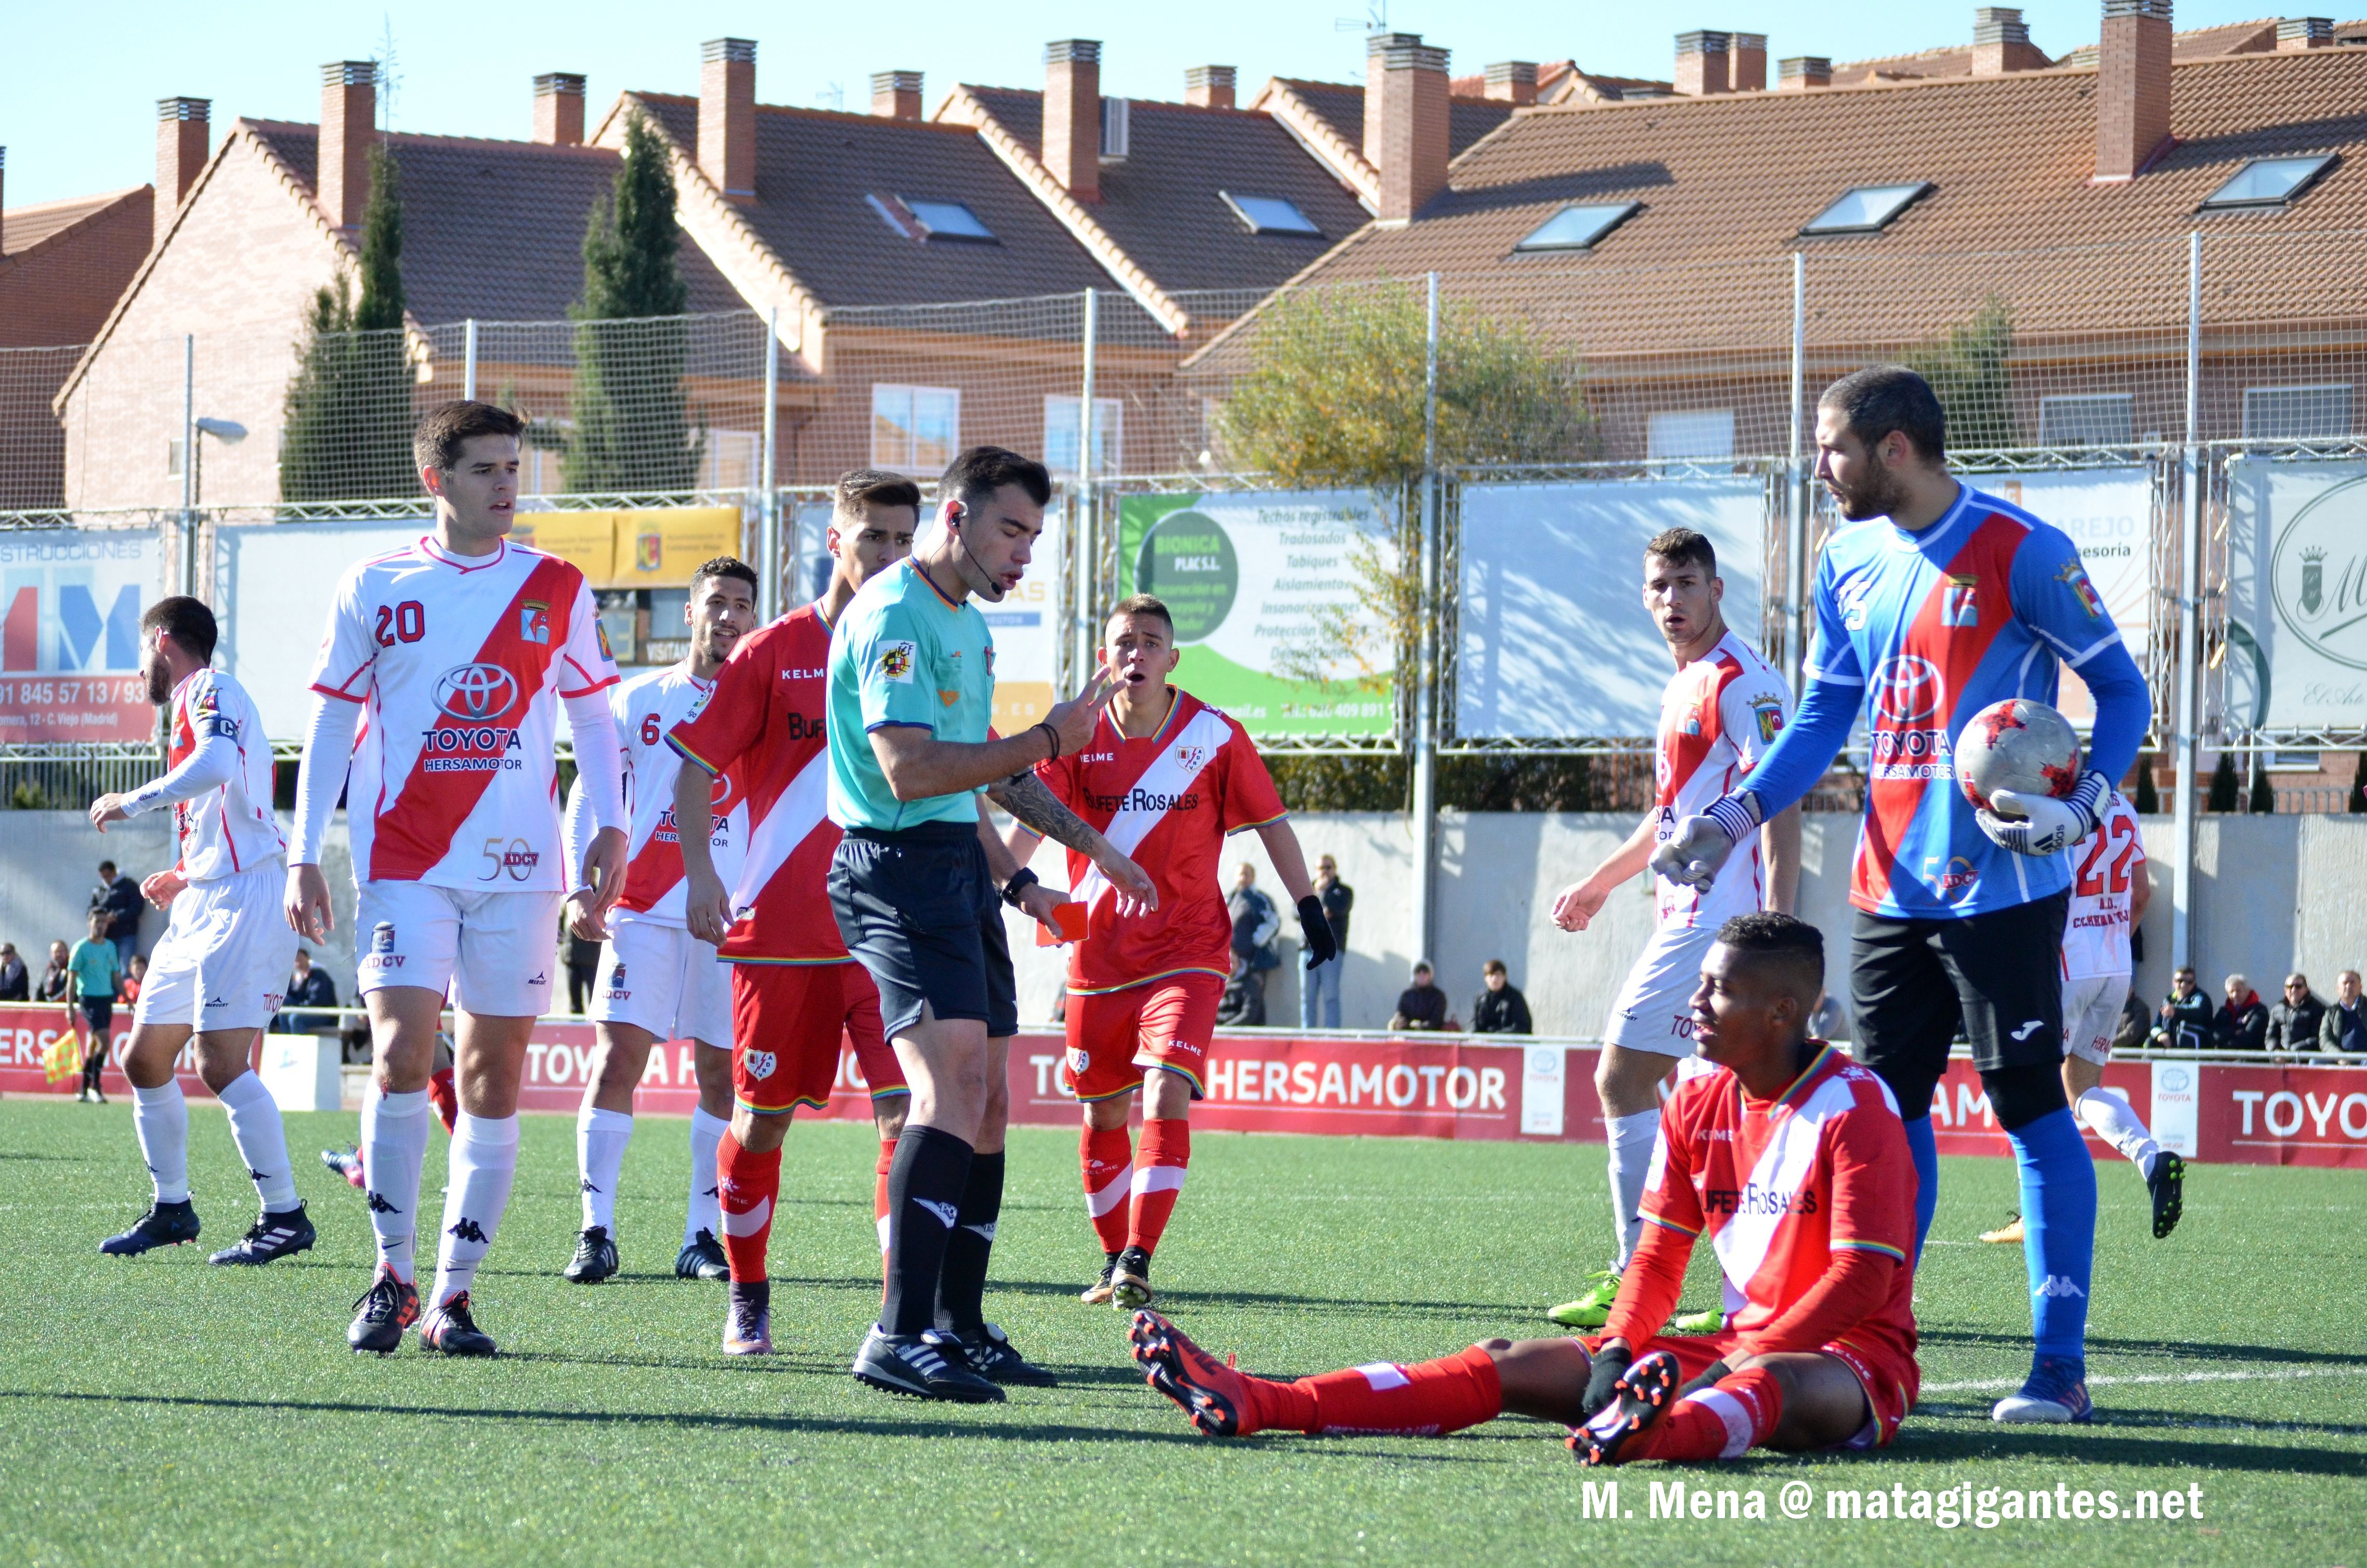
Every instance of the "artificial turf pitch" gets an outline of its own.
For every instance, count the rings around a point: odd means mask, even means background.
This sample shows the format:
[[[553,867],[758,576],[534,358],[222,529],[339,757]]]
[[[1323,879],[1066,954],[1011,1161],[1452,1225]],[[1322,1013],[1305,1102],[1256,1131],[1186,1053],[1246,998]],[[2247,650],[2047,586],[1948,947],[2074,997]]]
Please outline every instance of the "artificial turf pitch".
[[[258,1270],[208,1268],[202,1252],[234,1240],[255,1208],[221,1116],[195,1109],[190,1160],[204,1242],[129,1261],[95,1251],[148,1201],[126,1107],[19,1099],[0,1103],[0,1561],[10,1562],[1637,1562],[2350,1563],[2367,1562],[2367,1175],[2196,1166],[2177,1235],[2152,1242],[2142,1185],[2124,1164],[2104,1165],[2090,1366],[2100,1418],[2090,1429],[1995,1426],[1988,1405],[2026,1369],[2022,1254],[1971,1240],[2015,1205],[2009,1161],[1951,1159],[1918,1297],[1924,1400],[1887,1453],[1621,1470],[1617,1514],[1591,1518],[1558,1428],[1510,1419],[1447,1438],[1197,1438],[1130,1368],[1118,1315],[1073,1300],[1098,1258],[1078,1195],[1073,1133],[1017,1131],[988,1309],[1063,1385],[979,1409],[921,1404],[860,1388],[844,1369],[878,1301],[868,1128],[809,1122],[791,1133],[773,1242],[776,1358],[748,1362],[719,1354],[723,1287],[675,1280],[687,1123],[645,1118],[631,1148],[618,1214],[625,1273],[594,1289],[561,1281],[578,1221],[571,1120],[527,1117],[515,1196],[475,1296],[479,1320],[504,1346],[494,1362],[353,1356],[341,1335],[371,1256],[359,1196],[314,1163],[312,1150],[354,1136],[354,1116],[290,1116],[289,1141],[323,1240],[315,1252]],[[1164,1308],[1206,1346],[1270,1374],[1439,1356],[1489,1335],[1548,1333],[1538,1308],[1570,1292],[1608,1232],[1601,1147],[1206,1135],[1155,1273]],[[1966,1523],[1827,1519],[1827,1491],[2054,1490],[2202,1490],[2201,1519]],[[1653,1517],[1652,1483],[1758,1495],[1766,1518]],[[1697,1257],[1687,1305],[1710,1303],[1713,1278]],[[445,1159],[439,1130],[426,1164],[429,1214]],[[1784,1517],[1788,1483],[1809,1488],[1808,1517]]]

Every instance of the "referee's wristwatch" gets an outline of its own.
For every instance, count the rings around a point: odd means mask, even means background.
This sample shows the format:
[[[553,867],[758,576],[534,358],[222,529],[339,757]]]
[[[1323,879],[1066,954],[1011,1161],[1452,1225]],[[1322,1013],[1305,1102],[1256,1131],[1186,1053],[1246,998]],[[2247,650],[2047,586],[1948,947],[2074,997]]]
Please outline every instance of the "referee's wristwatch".
[[[1001,895],[1004,903],[1015,909],[1022,908],[1020,899],[1025,889],[1038,883],[1039,880],[1035,872],[1029,868],[1023,867],[1004,884]]]

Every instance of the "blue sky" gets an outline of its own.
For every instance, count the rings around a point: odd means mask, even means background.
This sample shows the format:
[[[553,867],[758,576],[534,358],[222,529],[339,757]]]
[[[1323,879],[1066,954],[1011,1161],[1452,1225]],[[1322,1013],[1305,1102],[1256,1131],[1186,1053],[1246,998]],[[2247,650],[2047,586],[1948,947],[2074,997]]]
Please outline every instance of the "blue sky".
[[[921,68],[932,111],[952,82],[1038,85],[1044,41],[1079,36],[1103,39],[1104,92],[1148,97],[1179,97],[1185,66],[1206,62],[1236,64],[1244,94],[1271,74],[1350,80],[1362,74],[1361,0],[1195,0],[1186,5],[1029,3],[986,6],[920,0],[887,5],[767,6],[693,0],[520,0],[442,15],[341,0],[298,4],[227,0],[203,6],[154,0],[12,7],[0,62],[0,146],[6,147],[6,202],[12,207],[148,182],[154,162],[154,99],[177,94],[212,98],[217,127],[236,117],[317,119],[322,62],[381,56],[391,33],[397,74],[393,130],[507,138],[528,134],[531,75],[554,69],[586,73],[594,115],[624,87],[696,93],[699,41],[729,33],[759,40],[758,97],[765,102],[866,108],[871,71]],[[1533,0],[1387,0],[1388,25],[1449,47],[1458,74],[1502,58],[1569,59],[1607,74],[1667,77],[1678,28],[1705,27],[1768,33],[1771,58],[1808,52],[1849,60],[1908,51],[1969,39],[1973,6],[1874,0],[1688,0],[1670,9],[1580,6]],[[2034,43],[2054,55],[2098,38],[2100,0],[2041,0],[2025,7]],[[2180,0],[2176,19],[2181,30],[2260,15],[2259,0]]]

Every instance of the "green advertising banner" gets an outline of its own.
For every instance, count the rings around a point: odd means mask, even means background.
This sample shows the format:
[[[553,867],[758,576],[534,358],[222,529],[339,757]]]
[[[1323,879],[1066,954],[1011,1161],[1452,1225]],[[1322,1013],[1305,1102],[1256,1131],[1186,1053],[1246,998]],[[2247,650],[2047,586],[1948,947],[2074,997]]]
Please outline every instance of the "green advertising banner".
[[[1394,505],[1364,489],[1273,493],[1153,494],[1123,496],[1118,504],[1120,593],[1153,593],[1170,608],[1184,656],[1175,682],[1238,720],[1252,737],[1387,737],[1393,730],[1396,710],[1394,641],[1368,605],[1382,598],[1377,580],[1397,570],[1399,528]]]

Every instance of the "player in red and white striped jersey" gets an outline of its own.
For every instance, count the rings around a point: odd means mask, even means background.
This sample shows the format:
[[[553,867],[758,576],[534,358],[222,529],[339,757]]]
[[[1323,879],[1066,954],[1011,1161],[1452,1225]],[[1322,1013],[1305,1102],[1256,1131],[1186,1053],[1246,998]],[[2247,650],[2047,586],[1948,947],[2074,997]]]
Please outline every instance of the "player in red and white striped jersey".
[[[1747,640],[1727,629],[1720,608],[1724,589],[1710,541],[1695,531],[1672,528],[1647,543],[1642,597],[1678,665],[1663,697],[1655,752],[1655,804],[1619,849],[1556,900],[1552,917],[1563,930],[1585,931],[1615,888],[1633,881],[1677,824],[1730,789],[1782,730],[1789,710],[1788,688]],[[1550,1320],[1574,1328],[1601,1325],[1638,1239],[1645,1168],[1659,1122],[1659,1094],[1679,1062],[1693,1051],[1691,1001],[1704,955],[1723,920],[1763,906],[1787,912],[1793,907],[1798,871],[1799,818],[1795,810],[1778,815],[1751,841],[1737,872],[1704,891],[1656,878],[1657,928],[1611,1008],[1595,1080],[1605,1128],[1617,1246],[1609,1269],[1593,1275],[1589,1291],[1548,1312]]]
[[[717,1148],[730,1112],[730,987],[714,944],[691,935],[685,925],[686,881],[673,805],[680,757],[664,737],[708,700],[718,674],[755,622],[756,572],[742,562],[726,556],[707,562],[695,574],[685,612],[691,649],[681,662],[608,688],[619,736],[630,825],[624,892],[604,931],[580,915],[575,928],[583,938],[606,937],[590,1007],[597,1039],[595,1063],[578,1118],[578,1153],[583,1229],[564,1278],[582,1284],[606,1279],[619,1267],[615,1225],[616,1191],[633,1124],[633,1097],[655,1045],[689,1039],[699,1099],[691,1118],[690,1195],[675,1273],[683,1278],[726,1277],[718,1206]],[[722,874],[736,877],[750,824],[737,769],[713,778],[708,850]],[[569,798],[566,824],[571,862],[589,826],[589,795],[580,777]]]
[[[1180,660],[1171,614],[1158,598],[1141,594],[1120,601],[1110,614],[1098,660],[1116,682],[1087,746],[1038,766],[1036,772],[1060,801],[1150,873],[1160,894],[1156,907],[1120,918],[1116,890],[1083,852],[1068,850],[1076,935],[1069,968],[1063,1085],[1083,1104],[1080,1157],[1089,1214],[1105,1256],[1103,1270],[1081,1299],[1131,1311],[1152,1301],[1148,1268],[1189,1167],[1189,1105],[1204,1094],[1206,1060],[1229,967],[1231,928],[1218,876],[1224,841],[1229,834],[1254,829],[1298,909],[1310,968],[1336,955],[1329,921],[1315,896],[1297,837],[1262,758],[1238,722],[1168,682]],[[1011,837],[1013,856],[1025,865],[1041,839],[1023,825]],[[1138,1092],[1146,1113],[1139,1152],[1129,1143],[1128,1115]]]
[[[152,699],[169,703],[166,774],[134,791],[99,796],[88,813],[97,828],[170,804],[179,849],[177,864],[145,880],[142,892],[172,918],[153,955],[122,1064],[134,1091],[134,1124],[154,1186],[153,1207],[130,1230],[102,1244],[102,1251],[123,1256],[196,1238],[198,1224],[187,1181],[187,1116],[176,1061],[194,1033],[198,1073],[227,1111],[232,1136],[262,1201],[262,1216],[241,1242],[211,1256],[216,1264],[263,1264],[311,1246],[315,1233],[296,1191],[276,1100],[249,1068],[249,1048],[280,1002],[297,941],[278,911],[285,845],[272,812],[273,761],[253,702],[232,676],[209,667],[217,639],[216,619],[200,600],[176,596],[158,601],[142,618],[142,665]]]
[[[676,776],[671,802],[683,839],[685,919],[694,938],[718,944],[730,977],[733,1109],[708,1171],[719,1188],[721,1234],[730,1283],[722,1349],[730,1354],[770,1354],[767,1249],[779,1181],[780,1149],[797,1108],[824,1108],[840,1068],[842,1037],[850,1041],[874,1104],[881,1144],[875,1173],[875,1221],[885,1251],[887,1172],[910,1100],[902,1069],[884,1036],[877,990],[865,968],[848,955],[824,883],[841,832],[826,814],[826,674],[832,626],[863,584],[909,554],[919,518],[919,489],[906,477],[859,470],[843,479],[825,539],[834,567],[824,595],[744,638],[701,708],[666,732],[666,743],[688,763]],[[709,780],[732,779],[733,807],[744,815],[744,846],[736,862],[701,847],[700,823],[713,820]]]
[[[488,403],[455,401],[428,410],[414,434],[413,453],[436,512],[433,534],[350,569],[338,585],[311,684],[316,694],[299,780],[296,837],[285,899],[289,924],[316,941],[327,936],[331,918],[321,850],[341,789],[347,794],[362,995],[371,1017],[376,1067],[364,1108],[362,1146],[379,1268],[347,1335],[353,1348],[391,1354],[420,1311],[412,1272],[436,1025],[448,990],[458,1016],[455,1047],[459,1095],[435,1290],[420,1336],[425,1346],[457,1355],[493,1355],[494,1342],[473,1325],[468,1291],[505,1209],[516,1162],[516,1096],[532,1023],[547,1006],[563,890],[554,746],[557,707],[564,701],[595,824],[578,879],[585,905],[602,917],[622,891],[626,840],[619,756],[605,689],[618,678],[582,572],[560,558],[510,544],[523,420]]]

